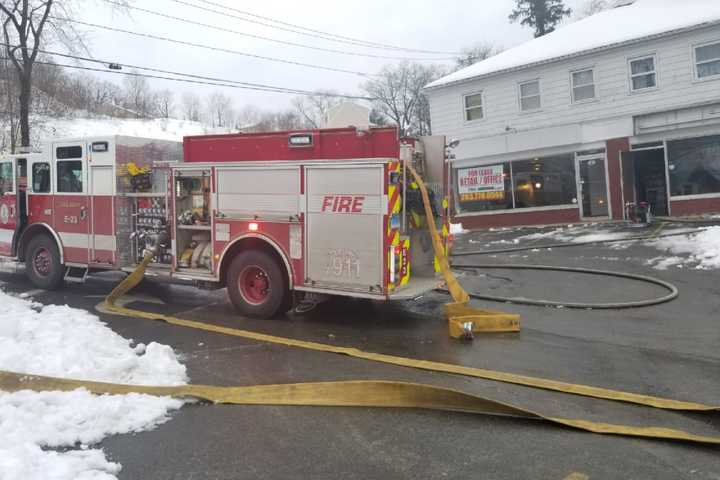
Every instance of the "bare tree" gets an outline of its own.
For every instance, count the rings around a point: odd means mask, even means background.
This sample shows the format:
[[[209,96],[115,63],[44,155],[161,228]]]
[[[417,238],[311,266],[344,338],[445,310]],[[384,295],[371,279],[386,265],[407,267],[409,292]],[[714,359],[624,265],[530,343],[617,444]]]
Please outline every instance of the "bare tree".
[[[33,69],[41,47],[53,40],[61,42],[73,50],[80,46],[86,49],[81,35],[65,19],[73,17],[75,7],[81,0],[0,0],[0,19],[2,23],[6,54],[14,67],[19,88],[19,110],[20,140],[22,146],[30,146],[30,110],[32,98],[32,87]],[[121,0],[118,5],[126,5],[127,0]]]
[[[218,90],[207,97],[207,114],[213,127],[227,127],[232,123],[233,117],[233,112],[232,99]]]
[[[156,104],[156,108],[161,118],[170,118],[173,114],[175,108],[174,101],[174,95],[172,91],[168,89],[166,89],[159,92],[155,95]]]
[[[379,78],[371,80],[362,85],[363,90],[373,99],[373,106],[377,113],[387,118],[397,125],[401,135],[427,135],[431,132],[429,109],[428,102],[422,91],[424,86],[441,76],[444,72],[439,66],[428,66],[417,63],[404,62],[398,65],[390,65],[383,68],[379,74]]]
[[[200,106],[201,108],[200,98],[195,94],[191,92],[187,92],[183,94],[182,102],[183,104],[183,115],[186,120],[193,121],[197,122],[200,121]]]
[[[314,94],[309,96],[299,96],[292,100],[292,104],[295,110],[303,120],[307,128],[322,128],[327,122],[327,117],[330,110],[341,103],[341,98],[334,96],[335,92],[329,91],[318,91]]]
[[[461,50],[461,55],[455,59],[456,65],[456,70],[462,69],[502,52],[502,49],[494,47],[493,45],[482,43]]]
[[[134,112],[137,118],[146,118],[152,116],[153,97],[148,80],[144,77],[137,75],[130,75],[125,77],[124,82],[124,87],[125,99],[123,103],[123,107]]]
[[[262,113],[260,111],[255,105],[246,105],[237,112],[235,119],[235,126],[237,130],[244,131],[253,131],[254,128],[260,121]]]

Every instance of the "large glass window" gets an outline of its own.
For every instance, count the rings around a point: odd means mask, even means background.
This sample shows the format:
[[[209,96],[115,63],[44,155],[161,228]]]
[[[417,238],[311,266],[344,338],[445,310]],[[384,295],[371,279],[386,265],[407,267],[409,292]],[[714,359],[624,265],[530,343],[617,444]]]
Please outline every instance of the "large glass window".
[[[0,195],[3,195],[5,193],[10,193],[14,191],[14,183],[12,162],[0,162]]]
[[[463,96],[464,100],[465,120],[470,121],[482,119],[484,117],[483,104],[483,96],[482,92],[478,93]]]
[[[51,180],[50,169],[50,164],[45,162],[32,164],[32,191],[35,193],[49,193],[50,191]]]
[[[657,85],[657,77],[655,56],[649,56],[647,57],[639,58],[630,61],[630,69],[631,91],[638,91],[655,88]]]
[[[480,166],[454,169],[458,209],[460,213],[478,212],[538,207],[548,207],[578,204],[574,154],[568,154],[549,157]]]
[[[526,161],[512,162],[513,180],[515,191],[515,208],[522,208],[577,204],[574,156],[571,154],[552,157],[538,158]]]
[[[671,195],[678,196],[720,193],[720,135],[689,139],[668,142],[668,161]]]
[[[65,161],[57,161],[57,193],[83,193],[83,176],[82,161],[72,160]]]
[[[696,72],[697,78],[702,79],[711,77],[720,76],[720,42],[717,43],[696,47],[695,50]]]
[[[508,163],[456,169],[458,199],[460,212],[475,212],[508,209],[513,208],[510,168]]]

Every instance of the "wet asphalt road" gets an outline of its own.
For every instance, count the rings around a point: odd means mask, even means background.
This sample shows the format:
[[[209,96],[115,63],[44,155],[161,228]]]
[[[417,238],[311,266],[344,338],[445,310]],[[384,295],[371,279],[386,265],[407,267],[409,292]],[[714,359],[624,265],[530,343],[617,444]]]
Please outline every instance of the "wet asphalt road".
[[[302,407],[220,406],[200,404],[186,406],[154,431],[108,438],[101,444],[111,459],[123,465],[120,479],[451,478],[518,479],[564,479],[576,472],[592,479],[720,479],[720,449],[686,444],[594,435],[525,420],[410,410]],[[164,302],[160,304],[137,300],[131,307],[173,313],[182,317],[295,338],[356,347],[371,351],[428,359],[720,405],[720,292],[718,272],[687,269],[654,270],[644,262],[662,253],[637,243],[618,247],[593,246],[457,259],[457,263],[526,263],[592,267],[653,275],[677,284],[681,297],[666,305],[623,311],[589,311],[475,302],[483,306],[522,314],[522,333],[480,336],[471,344],[448,339],[441,309],[446,296],[434,292],[414,302],[386,304],[338,298],[303,316],[292,315],[266,322],[241,318],[226,303],[223,291],[207,292],[181,287],[147,284],[138,292]],[[674,413],[475,379],[413,370],[330,354],[261,343],[142,320],[100,315],[117,333],[140,342],[158,341],[173,346],[187,366],[192,383],[240,385],[359,379],[388,379],[420,382],[456,388],[551,415],[615,423],[664,426],[720,436],[720,414],[707,415]],[[575,274],[496,270],[465,273],[461,281],[468,289],[503,295],[573,301],[624,301],[663,295],[662,289],[631,281]],[[57,292],[38,292],[34,298],[44,303],[64,303],[91,310],[119,279],[111,273]],[[512,239],[537,230],[474,233],[460,238],[457,250],[514,246]],[[25,292],[34,289],[23,277],[0,274],[0,280],[8,291]]]

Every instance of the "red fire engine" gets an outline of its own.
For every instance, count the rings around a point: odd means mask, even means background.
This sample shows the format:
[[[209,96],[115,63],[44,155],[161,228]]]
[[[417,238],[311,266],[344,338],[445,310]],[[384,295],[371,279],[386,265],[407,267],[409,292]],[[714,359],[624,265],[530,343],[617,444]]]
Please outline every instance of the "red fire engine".
[[[407,161],[420,170],[436,191],[443,189],[444,137],[400,141],[395,128],[341,129],[186,137],[183,143],[119,136],[100,137],[54,142],[45,146],[42,152],[0,158],[0,265],[5,270],[22,268],[39,289],[56,289],[64,282],[83,282],[89,273],[105,270],[133,271],[148,250],[155,255],[145,274],[210,287],[226,287],[232,304],[245,315],[268,317],[289,309],[301,298],[340,295],[386,300],[415,298],[438,284],[424,216],[402,162]]]

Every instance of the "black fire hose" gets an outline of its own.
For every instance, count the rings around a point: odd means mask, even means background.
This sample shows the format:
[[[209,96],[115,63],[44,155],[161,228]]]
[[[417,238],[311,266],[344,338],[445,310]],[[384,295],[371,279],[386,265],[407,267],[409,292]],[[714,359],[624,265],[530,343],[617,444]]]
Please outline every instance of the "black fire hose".
[[[531,299],[520,297],[503,297],[469,292],[469,296],[476,299],[498,302],[537,306],[579,309],[624,309],[645,307],[668,302],[678,297],[679,292],[676,286],[659,278],[636,274],[586,268],[565,267],[549,265],[515,264],[466,264],[452,266],[456,269],[496,269],[557,271],[569,273],[580,273],[628,279],[653,284],[666,289],[669,293],[661,297],[643,300],[627,302],[597,303],[563,302]],[[662,234],[653,234],[616,239],[569,243],[560,243],[509,248],[503,249],[451,253],[450,257],[455,257],[475,255],[487,255],[509,253],[552,248],[564,248],[580,246],[654,239],[692,234],[704,229],[700,229],[693,232],[678,232]]]
[[[530,299],[522,297],[506,297],[487,295],[471,292],[467,293],[472,298],[496,302],[519,304],[537,306],[579,309],[626,309],[644,307],[665,303],[678,297],[679,292],[676,286],[668,282],[653,277],[642,275],[611,271],[584,268],[564,267],[547,265],[515,264],[504,265],[500,264],[466,264],[462,265],[453,265],[453,269],[502,269],[555,271],[607,276],[635,280],[660,286],[669,291],[669,293],[661,297],[643,300],[627,302],[595,303],[564,302]]]

